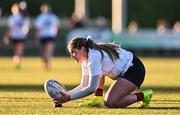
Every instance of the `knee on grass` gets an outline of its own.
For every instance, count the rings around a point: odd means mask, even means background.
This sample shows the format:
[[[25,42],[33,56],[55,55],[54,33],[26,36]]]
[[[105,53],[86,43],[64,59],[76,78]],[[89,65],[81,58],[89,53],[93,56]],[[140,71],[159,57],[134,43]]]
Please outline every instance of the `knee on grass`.
[[[104,100],[104,105],[109,108],[125,108],[126,106],[120,103],[117,104],[117,101],[112,101]]]

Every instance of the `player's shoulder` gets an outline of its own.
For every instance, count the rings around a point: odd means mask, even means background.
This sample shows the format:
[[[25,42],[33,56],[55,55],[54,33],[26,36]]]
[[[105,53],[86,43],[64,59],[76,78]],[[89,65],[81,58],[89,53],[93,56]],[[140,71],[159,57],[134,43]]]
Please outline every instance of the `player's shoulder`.
[[[100,61],[102,56],[100,51],[92,49],[89,49],[88,57],[89,59],[87,60],[92,61]]]
[[[8,20],[14,20],[18,17],[14,15],[10,15],[8,18]]]
[[[17,15],[10,15],[7,20],[7,23],[14,23],[14,21],[16,21],[20,19],[21,18]]]
[[[89,49],[89,55],[94,57],[95,56],[101,56],[101,54],[99,50]]]
[[[14,17],[15,16],[11,15],[7,18],[9,19]]]

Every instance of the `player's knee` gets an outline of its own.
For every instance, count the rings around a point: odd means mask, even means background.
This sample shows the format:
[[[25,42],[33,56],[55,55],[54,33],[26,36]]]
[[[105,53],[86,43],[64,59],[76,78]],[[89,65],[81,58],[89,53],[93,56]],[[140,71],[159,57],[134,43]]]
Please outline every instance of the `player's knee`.
[[[104,105],[108,107],[109,108],[125,108],[126,106],[122,103],[117,103],[117,101],[114,101],[104,100]]]
[[[109,108],[114,108],[114,102],[109,100],[104,100],[104,105],[108,107]]]

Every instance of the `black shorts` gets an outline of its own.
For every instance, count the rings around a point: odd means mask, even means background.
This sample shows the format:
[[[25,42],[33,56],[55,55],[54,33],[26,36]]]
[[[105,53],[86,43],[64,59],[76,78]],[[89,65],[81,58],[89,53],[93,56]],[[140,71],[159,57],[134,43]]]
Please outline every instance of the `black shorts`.
[[[54,42],[55,40],[55,38],[53,37],[42,37],[44,38],[40,38],[40,41],[42,45],[43,45],[49,42]]]
[[[10,41],[14,44],[19,43],[23,43],[27,40],[26,39],[14,38],[10,38]]]
[[[121,77],[124,78],[136,85],[139,89],[144,80],[145,74],[145,68],[143,64],[140,60],[139,58],[134,55],[133,56],[133,62],[132,60],[133,65],[130,67],[128,69],[124,74],[125,75]]]

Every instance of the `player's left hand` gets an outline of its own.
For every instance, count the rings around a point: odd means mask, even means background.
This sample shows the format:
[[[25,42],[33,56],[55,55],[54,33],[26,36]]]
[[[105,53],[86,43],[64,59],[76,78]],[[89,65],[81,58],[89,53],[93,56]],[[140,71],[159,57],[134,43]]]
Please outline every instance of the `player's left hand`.
[[[57,105],[70,101],[70,97],[67,93],[61,92],[62,96],[59,98],[54,98],[53,100],[55,104],[56,105]]]

